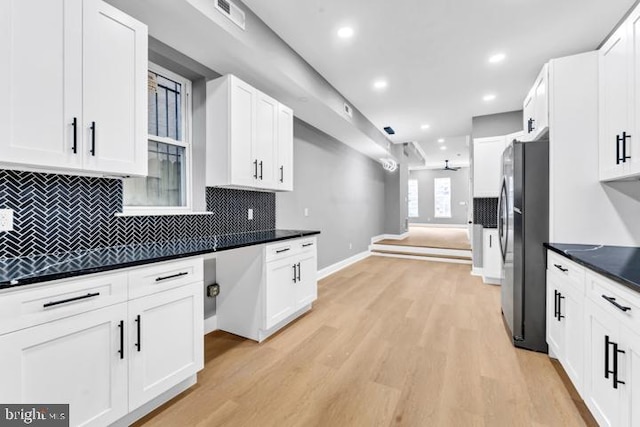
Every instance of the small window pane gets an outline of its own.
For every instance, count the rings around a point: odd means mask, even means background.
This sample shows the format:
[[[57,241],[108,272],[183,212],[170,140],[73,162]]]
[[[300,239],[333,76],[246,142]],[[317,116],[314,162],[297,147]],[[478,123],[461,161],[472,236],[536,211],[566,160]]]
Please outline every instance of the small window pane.
[[[148,134],[156,136],[170,138],[175,140],[182,141],[182,90],[182,85],[172,80],[151,71],[148,71],[148,77],[149,82],[148,87]]]
[[[152,206],[175,207],[186,206],[186,173],[185,158],[186,148],[154,141],[149,141],[148,161],[149,165],[148,176],[144,178],[131,178],[124,181],[124,205],[129,206]]]
[[[414,179],[410,179],[408,182],[408,213],[409,217],[419,217],[418,202],[418,180]]]
[[[435,209],[434,216],[437,218],[451,218],[451,183],[450,178],[434,178],[434,195]]]

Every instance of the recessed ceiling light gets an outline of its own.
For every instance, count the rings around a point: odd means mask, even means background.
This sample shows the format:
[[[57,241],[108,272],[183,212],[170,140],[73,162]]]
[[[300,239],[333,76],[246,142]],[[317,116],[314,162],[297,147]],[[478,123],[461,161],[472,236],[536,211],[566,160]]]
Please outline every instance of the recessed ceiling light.
[[[343,27],[338,30],[337,35],[341,38],[345,39],[350,38],[354,35],[354,29],[350,27]]]
[[[488,94],[483,97],[483,100],[489,102],[487,101],[492,101],[496,99],[496,95],[492,94]]]
[[[445,139],[443,138],[441,138],[436,141],[439,143],[444,143],[445,141]]]
[[[445,150],[448,148],[445,146],[441,146],[440,148],[441,150]]]
[[[375,89],[380,89],[378,90],[385,89],[388,85],[388,84],[386,80],[376,80],[373,85]]]
[[[422,126],[421,124],[421,129],[424,130],[426,130],[430,128],[430,125],[428,124],[423,124]]]
[[[493,55],[489,58],[489,62],[492,63],[498,63],[503,61],[506,57],[507,56],[503,53],[498,53]]]

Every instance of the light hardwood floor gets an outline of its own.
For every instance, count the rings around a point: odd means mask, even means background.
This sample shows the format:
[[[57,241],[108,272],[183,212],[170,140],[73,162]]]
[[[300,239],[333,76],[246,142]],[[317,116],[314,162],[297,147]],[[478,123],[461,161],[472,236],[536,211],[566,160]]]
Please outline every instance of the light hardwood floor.
[[[386,239],[375,242],[378,244],[401,246],[422,247],[447,249],[470,250],[471,247],[466,228],[425,227],[417,226],[409,226],[408,235],[403,239]]]
[[[377,257],[370,257],[323,280],[319,285],[319,298],[312,311],[260,345],[223,332],[214,332],[206,337],[206,367],[199,375],[197,385],[144,418],[137,425],[152,426],[525,426],[571,426],[596,425],[583,408],[547,355],[516,349],[510,344],[500,316],[499,288],[485,284],[469,274],[469,266]]]

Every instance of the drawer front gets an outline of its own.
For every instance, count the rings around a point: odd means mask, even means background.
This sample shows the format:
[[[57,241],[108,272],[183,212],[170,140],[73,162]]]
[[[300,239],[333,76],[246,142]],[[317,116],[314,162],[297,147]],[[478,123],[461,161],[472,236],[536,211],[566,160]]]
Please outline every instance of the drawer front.
[[[204,274],[203,257],[174,261],[155,264],[148,267],[137,268],[129,272],[129,298],[134,299],[166,290],[173,289],[196,282],[202,282]]]
[[[549,273],[554,275],[558,278],[563,277],[565,278],[564,282],[572,285],[584,294],[585,290],[585,279],[586,269],[565,257],[562,256],[551,251],[547,251],[547,269]]]
[[[311,238],[308,238],[297,240],[296,243],[298,245],[300,253],[305,253],[316,252],[317,250],[317,241],[315,237]]]
[[[4,292],[0,295],[0,334],[6,333],[41,324],[123,302],[127,301],[127,284],[128,278],[126,273],[113,273],[115,274],[91,275],[79,279],[51,282],[41,286],[34,287],[28,286],[27,289]]]
[[[267,245],[265,249],[265,254],[266,262],[269,262],[286,258],[290,256],[298,254],[300,250],[299,240],[288,240],[279,243]]]
[[[627,327],[633,330],[640,330],[640,294],[625,288],[623,285],[614,282],[596,273],[589,271],[586,275],[587,293],[588,297],[598,306],[618,319]]]

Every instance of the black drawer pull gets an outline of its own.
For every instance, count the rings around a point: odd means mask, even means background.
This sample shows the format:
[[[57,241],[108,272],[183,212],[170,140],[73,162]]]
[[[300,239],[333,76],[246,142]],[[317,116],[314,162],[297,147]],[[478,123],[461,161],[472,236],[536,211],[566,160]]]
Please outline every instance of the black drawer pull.
[[[563,267],[562,265],[558,264],[554,264],[555,267],[559,269],[559,270],[563,272],[567,272],[569,271],[568,269]]]
[[[181,272],[173,275],[161,277],[156,278],[155,281],[158,282],[162,281],[179,277],[184,276],[190,274],[187,272]]]
[[[623,306],[616,301],[616,298],[612,297],[609,297],[603,294],[602,297],[617,308],[624,312],[630,311],[631,309],[631,307]]]
[[[306,243],[308,244],[303,244],[302,247],[306,247],[311,246],[314,244],[312,243]]]
[[[47,308],[49,307],[67,303],[99,296],[100,295],[99,291],[94,293],[88,293],[88,294],[63,300],[50,302],[43,305],[43,308]]]
[[[286,249],[276,250],[276,254],[282,253],[290,250],[290,248],[284,248]]]

